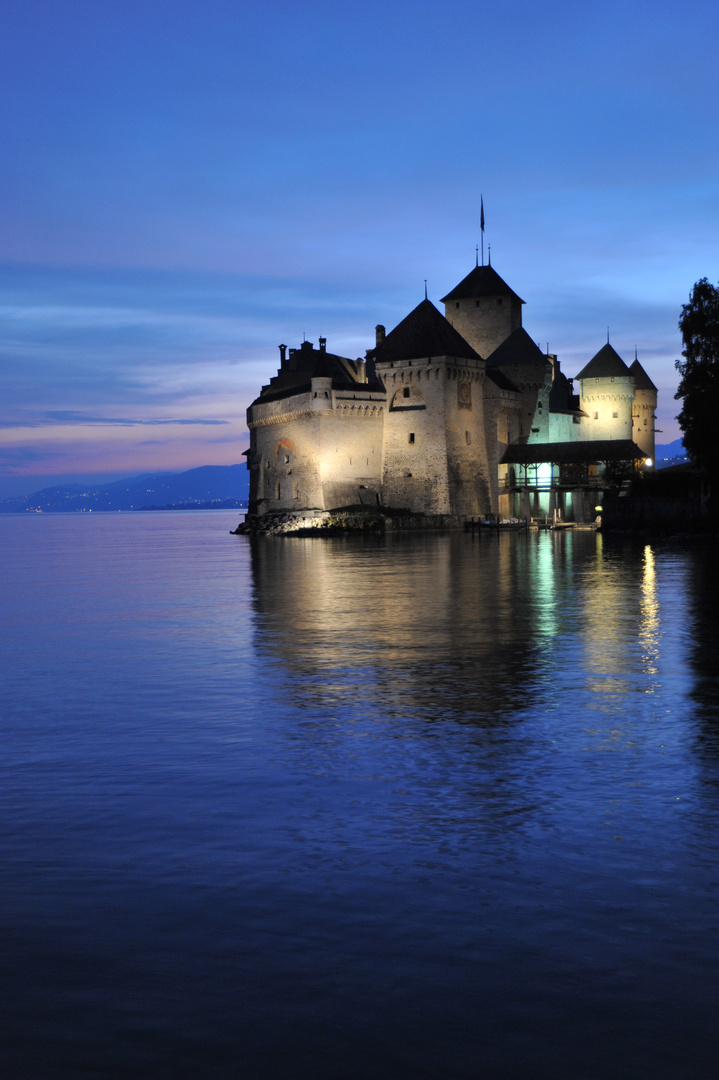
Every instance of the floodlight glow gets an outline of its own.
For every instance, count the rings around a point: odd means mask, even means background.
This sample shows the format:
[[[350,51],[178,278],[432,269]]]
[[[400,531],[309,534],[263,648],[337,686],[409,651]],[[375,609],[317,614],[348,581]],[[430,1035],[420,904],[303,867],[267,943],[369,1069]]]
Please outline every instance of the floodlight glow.
[[[602,507],[601,505],[598,505],[594,508],[596,512],[601,512],[603,508]]]
[[[653,466],[653,459],[651,458],[647,458],[644,463],[645,467],[649,467],[649,468]]]
[[[537,487],[550,487],[552,482],[552,467],[551,463],[542,463],[538,465],[537,474]]]

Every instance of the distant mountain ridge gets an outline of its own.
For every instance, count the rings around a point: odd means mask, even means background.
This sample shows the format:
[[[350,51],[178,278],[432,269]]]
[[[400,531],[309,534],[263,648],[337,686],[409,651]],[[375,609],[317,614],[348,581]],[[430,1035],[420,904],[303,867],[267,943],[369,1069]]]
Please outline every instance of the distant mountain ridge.
[[[95,485],[71,484],[44,488],[28,496],[0,500],[0,513],[45,512],[129,511],[142,509],[188,507],[209,508],[218,503],[230,508],[246,506],[249,492],[249,476],[244,463],[230,466],[204,466],[180,473],[144,474],[105,484]]]
[[[680,438],[667,444],[656,444],[655,450],[656,462],[656,467],[659,469],[672,465],[682,463],[688,460],[686,452],[683,445],[683,440]]]

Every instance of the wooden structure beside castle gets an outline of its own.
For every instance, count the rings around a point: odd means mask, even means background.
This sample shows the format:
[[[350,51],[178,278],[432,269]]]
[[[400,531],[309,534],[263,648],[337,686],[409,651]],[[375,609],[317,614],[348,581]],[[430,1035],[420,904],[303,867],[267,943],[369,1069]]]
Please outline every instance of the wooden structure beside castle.
[[[364,359],[351,360],[328,352],[324,337],[317,348],[307,340],[296,350],[280,345],[280,369],[248,408],[250,489],[249,515],[280,514],[361,506],[384,507],[457,522],[495,517],[505,519],[550,516],[570,521],[590,521],[604,488],[617,488],[631,469],[653,461],[656,389],[637,359],[629,368],[607,342],[577,375],[578,395],[553,354],[543,354],[522,327],[522,301],[490,266],[477,266],[443,299],[444,315],[426,298],[389,333],[378,325],[375,344]]]

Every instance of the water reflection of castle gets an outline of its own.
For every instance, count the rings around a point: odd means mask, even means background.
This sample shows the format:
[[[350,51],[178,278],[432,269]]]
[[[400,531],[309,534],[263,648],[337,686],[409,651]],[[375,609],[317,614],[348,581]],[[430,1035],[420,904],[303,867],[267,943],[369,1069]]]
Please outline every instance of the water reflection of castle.
[[[317,349],[307,340],[296,350],[280,345],[281,367],[248,409],[250,489],[250,513],[326,510],[359,504],[404,509],[428,515],[527,517],[556,513],[569,520],[590,521],[603,488],[616,485],[634,464],[653,461],[657,390],[636,358],[629,368],[608,341],[578,374],[579,394],[553,354],[543,353],[522,327],[522,301],[491,266],[476,266],[444,299],[444,315],[426,298],[388,334],[378,325],[374,349],[355,361],[328,352],[323,337]]]
[[[549,664],[561,664],[562,643],[577,637],[580,612],[575,601],[577,576],[594,571],[601,536],[595,533],[510,535],[480,539],[462,532],[325,539],[302,538],[283,543],[261,537],[251,541],[256,643],[262,654],[290,674],[287,691],[318,708],[366,700],[368,709],[433,717],[450,714],[473,723],[500,723],[544,694],[543,680]],[[606,583],[596,582],[597,595],[602,596]]]
[[[500,733],[523,718],[559,716],[556,730],[572,729],[583,747],[599,748],[629,739],[632,730],[668,707],[662,690],[662,623],[653,548],[604,537],[599,532],[538,532],[482,537],[463,532],[390,534],[386,537],[299,538],[288,542],[262,537],[251,539],[255,647],[264,663],[277,665],[280,701],[292,702],[327,733],[345,731],[361,712],[367,723],[410,722],[412,731],[430,736],[439,719]]]

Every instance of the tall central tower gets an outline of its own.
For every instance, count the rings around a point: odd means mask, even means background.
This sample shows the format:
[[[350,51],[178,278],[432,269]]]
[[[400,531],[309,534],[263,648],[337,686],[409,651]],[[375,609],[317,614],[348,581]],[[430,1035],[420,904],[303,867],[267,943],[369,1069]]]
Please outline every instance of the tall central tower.
[[[516,330],[522,327],[522,307],[524,303],[503,280],[491,266],[476,266],[455,288],[442,299],[445,306],[445,317],[482,358],[486,358]]]

